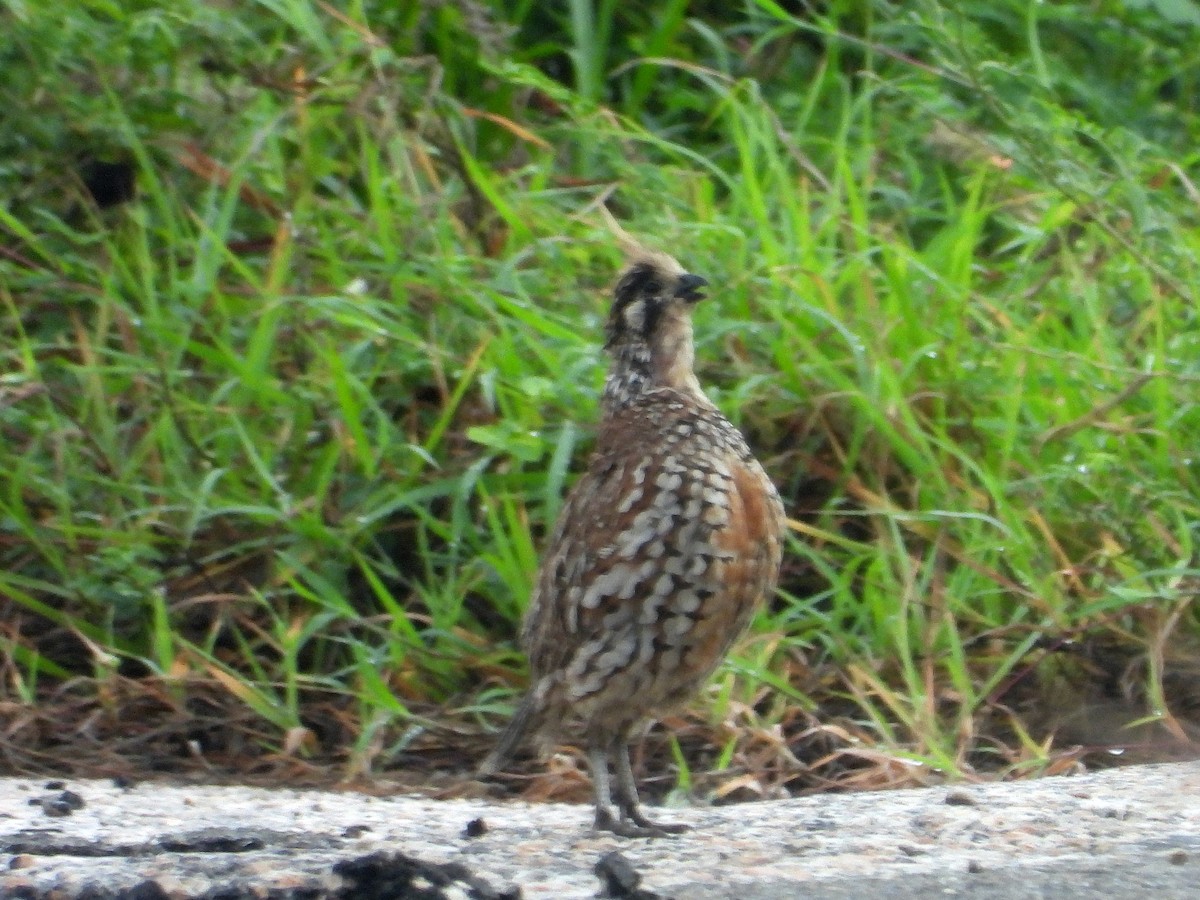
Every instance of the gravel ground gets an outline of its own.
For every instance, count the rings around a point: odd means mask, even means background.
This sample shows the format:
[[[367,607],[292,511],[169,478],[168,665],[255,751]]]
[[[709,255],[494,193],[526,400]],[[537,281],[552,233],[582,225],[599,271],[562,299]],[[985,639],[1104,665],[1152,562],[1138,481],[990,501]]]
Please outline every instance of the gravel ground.
[[[689,824],[693,830],[675,839],[627,840],[591,831],[589,808],[324,792],[144,783],[125,788],[106,781],[0,780],[0,898],[368,898],[587,898],[598,897],[767,900],[800,896],[807,898],[970,896],[995,898],[1200,897],[1200,762],[1125,768],[1076,777],[805,798],[708,809],[655,810],[657,817]]]

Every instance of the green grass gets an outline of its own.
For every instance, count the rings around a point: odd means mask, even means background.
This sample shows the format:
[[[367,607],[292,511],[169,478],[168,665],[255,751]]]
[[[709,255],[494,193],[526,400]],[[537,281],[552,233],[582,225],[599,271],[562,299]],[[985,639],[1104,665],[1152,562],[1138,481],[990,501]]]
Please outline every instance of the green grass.
[[[273,0],[234,10],[197,2],[76,5],[53,15],[23,2],[5,7],[0,96],[11,117],[0,148],[0,522],[0,707],[43,724],[8,732],[2,751],[15,767],[69,766],[50,752],[64,690],[109,710],[140,690],[183,723],[198,701],[238,711],[245,755],[303,754],[361,774],[500,723],[521,684],[522,659],[512,643],[544,535],[589,447],[602,375],[601,321],[620,254],[597,209],[602,202],[641,240],[670,250],[717,286],[697,315],[699,373],[716,401],[747,433],[783,492],[794,524],[781,589],[668,749],[692,789],[704,762],[798,790],[817,778],[890,784],[932,769],[953,773],[1056,771],[1091,752],[1130,745],[1164,756],[1200,733],[1195,690],[1200,479],[1199,192],[1196,185],[1196,4],[833,3],[801,16],[770,0],[733,5],[666,3],[657,19],[609,3],[428,4]],[[137,198],[100,209],[83,184],[97,161],[136,170]]]

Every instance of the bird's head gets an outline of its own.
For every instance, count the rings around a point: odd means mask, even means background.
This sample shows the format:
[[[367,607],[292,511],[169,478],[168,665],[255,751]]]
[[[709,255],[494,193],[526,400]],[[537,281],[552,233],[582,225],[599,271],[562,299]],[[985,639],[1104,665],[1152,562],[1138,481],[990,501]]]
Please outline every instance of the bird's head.
[[[614,291],[614,300],[608,322],[606,349],[614,350],[624,344],[637,343],[653,346],[664,334],[690,321],[691,307],[704,297],[702,290],[708,283],[703,277],[688,273],[671,257],[662,253],[642,253],[630,262],[620,275]]]
[[[642,251],[634,256],[618,279],[608,323],[606,349],[615,357],[606,392],[606,398],[622,400],[641,390],[656,387],[669,387],[692,391],[703,397],[693,372],[693,351],[691,313],[694,305],[704,297],[702,290],[708,283],[703,277],[686,272],[676,260],[666,254]]]

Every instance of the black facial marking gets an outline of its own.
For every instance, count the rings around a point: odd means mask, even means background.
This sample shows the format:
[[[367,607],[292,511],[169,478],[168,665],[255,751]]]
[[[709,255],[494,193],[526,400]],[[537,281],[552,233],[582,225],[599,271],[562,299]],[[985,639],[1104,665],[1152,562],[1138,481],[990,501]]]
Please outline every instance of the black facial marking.
[[[626,327],[624,312],[629,305],[639,300],[644,302],[643,338],[652,333],[662,313],[661,295],[663,290],[660,272],[652,264],[640,263],[633,266],[621,277],[614,291],[614,300],[607,328],[607,346],[612,346]]]
[[[621,278],[616,287],[615,292],[616,307],[622,307],[641,296],[645,296],[659,293],[662,288],[659,282],[659,273],[652,265],[645,263],[640,263],[631,267]]]
[[[614,292],[614,300],[607,326],[607,348],[614,347],[622,337],[636,331],[636,336],[648,343],[659,328],[668,307],[679,301],[692,305],[705,298],[702,288],[709,284],[702,276],[679,272],[676,264],[666,268],[655,261],[643,261],[631,265],[619,279]],[[630,316],[630,306],[641,302],[640,316]]]

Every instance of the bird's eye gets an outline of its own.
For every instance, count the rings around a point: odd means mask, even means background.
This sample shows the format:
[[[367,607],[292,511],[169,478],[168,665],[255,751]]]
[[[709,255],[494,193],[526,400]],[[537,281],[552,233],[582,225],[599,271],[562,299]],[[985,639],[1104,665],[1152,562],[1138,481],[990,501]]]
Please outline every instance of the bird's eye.
[[[634,266],[623,275],[616,288],[616,296],[619,301],[629,302],[640,297],[654,296],[662,290],[657,273],[650,266],[642,264]]]

